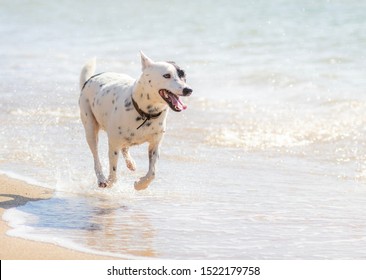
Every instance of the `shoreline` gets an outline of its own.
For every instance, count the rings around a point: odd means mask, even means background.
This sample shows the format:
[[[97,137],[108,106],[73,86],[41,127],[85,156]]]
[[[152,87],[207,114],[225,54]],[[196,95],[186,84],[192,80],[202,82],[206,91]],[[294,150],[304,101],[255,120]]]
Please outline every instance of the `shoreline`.
[[[52,198],[53,191],[42,187],[32,185],[22,181],[0,174],[0,214],[1,218],[0,223],[0,259],[3,260],[104,260],[119,259],[116,258],[81,252],[59,246],[54,244],[29,240],[16,237],[9,237],[6,233],[10,228],[6,222],[2,218],[4,212],[8,209],[23,205],[30,201],[34,201]]]

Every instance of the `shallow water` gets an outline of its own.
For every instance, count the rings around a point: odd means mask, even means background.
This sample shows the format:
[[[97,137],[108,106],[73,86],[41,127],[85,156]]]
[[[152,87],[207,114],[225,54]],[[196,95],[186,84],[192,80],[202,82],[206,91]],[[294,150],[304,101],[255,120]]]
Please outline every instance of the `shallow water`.
[[[24,178],[56,190],[54,198],[29,203],[16,209],[7,210],[4,217],[14,228],[8,234],[55,243],[85,251],[130,258],[217,259],[352,259],[366,258],[366,220],[363,214],[365,209],[366,101],[365,94],[366,20],[363,15],[366,5],[361,1],[244,1],[218,2],[214,5],[209,1],[140,1],[110,1],[85,5],[83,1],[44,2],[2,1],[0,5],[0,34],[3,39],[0,49],[2,76],[0,83],[0,169],[3,173]],[[100,190],[96,187],[91,155],[87,147],[77,105],[79,70],[88,58],[97,56],[98,71],[118,71],[137,77],[140,70],[138,52],[140,48],[155,60],[174,60],[187,71],[189,85],[194,89],[193,97],[187,98],[188,109],[182,113],[169,112],[167,132],[162,147],[157,178],[147,191],[135,192],[132,183],[147,171],[146,145],[130,150],[138,165],[136,173],[128,172],[120,158],[119,183],[112,189]],[[101,136],[102,164],[107,171],[107,153],[106,136]]]

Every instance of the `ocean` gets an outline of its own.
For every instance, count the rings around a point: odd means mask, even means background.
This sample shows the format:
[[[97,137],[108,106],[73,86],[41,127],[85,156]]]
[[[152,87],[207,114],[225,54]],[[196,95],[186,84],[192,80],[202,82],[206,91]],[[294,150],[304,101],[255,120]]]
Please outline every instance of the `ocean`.
[[[35,201],[6,211],[3,217],[12,226],[9,235],[52,243],[82,251],[111,256],[142,259],[366,259],[366,16],[366,1],[347,0],[266,0],[130,1],[48,1],[2,0],[0,4],[0,144],[0,172],[56,191],[52,199]],[[109,71],[125,73],[137,79],[141,70],[139,53],[141,49],[155,61],[174,61],[186,71],[188,84],[193,88],[192,96],[185,99],[188,109],[180,113],[170,112],[158,167],[157,178],[146,191],[135,192],[132,183],[145,174],[148,166],[146,145],[131,148],[131,153],[137,164],[137,172],[128,171],[120,157],[119,182],[112,189],[97,189],[92,157],[87,145],[79,115],[78,101],[79,95],[78,81],[81,68],[89,58],[97,57],[97,72]],[[106,134],[101,133],[100,154],[104,171],[108,170]]]

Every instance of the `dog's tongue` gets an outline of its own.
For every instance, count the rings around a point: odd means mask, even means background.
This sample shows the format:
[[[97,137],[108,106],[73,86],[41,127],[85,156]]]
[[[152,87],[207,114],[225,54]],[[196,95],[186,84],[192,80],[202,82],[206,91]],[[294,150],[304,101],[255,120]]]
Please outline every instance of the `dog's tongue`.
[[[172,103],[177,109],[181,111],[181,110],[185,110],[187,107],[188,106],[184,104],[179,97],[173,94],[170,95],[170,96]]]

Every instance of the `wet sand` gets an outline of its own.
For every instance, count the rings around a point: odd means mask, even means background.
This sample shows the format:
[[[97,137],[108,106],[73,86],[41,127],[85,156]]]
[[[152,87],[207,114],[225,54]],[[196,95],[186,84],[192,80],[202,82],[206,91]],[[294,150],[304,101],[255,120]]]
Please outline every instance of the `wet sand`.
[[[42,260],[46,259],[51,260],[84,260],[113,259],[113,258],[79,252],[52,244],[27,240],[8,236],[6,233],[10,228],[1,218],[0,223],[0,259],[5,260]],[[34,201],[51,198],[53,191],[47,189],[31,185],[21,181],[13,179],[3,175],[0,175],[0,216],[3,216],[4,211],[11,208],[23,205],[30,201]]]

